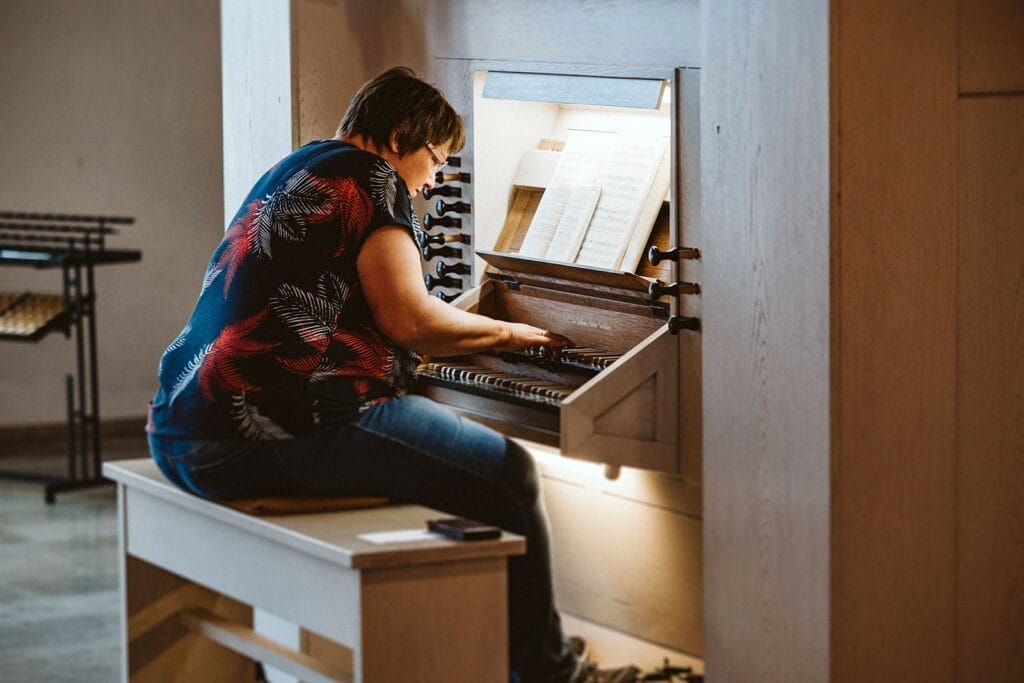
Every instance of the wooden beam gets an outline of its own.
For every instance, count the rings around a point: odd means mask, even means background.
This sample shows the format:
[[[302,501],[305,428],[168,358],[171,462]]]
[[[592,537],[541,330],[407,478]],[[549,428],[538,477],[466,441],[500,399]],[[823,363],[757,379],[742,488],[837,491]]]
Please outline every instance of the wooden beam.
[[[188,629],[233,651],[254,660],[267,664],[309,683],[352,683],[353,679],[348,673],[336,670],[310,656],[282,645],[257,633],[250,628],[223,618],[207,610],[193,609],[180,612],[178,617]]]

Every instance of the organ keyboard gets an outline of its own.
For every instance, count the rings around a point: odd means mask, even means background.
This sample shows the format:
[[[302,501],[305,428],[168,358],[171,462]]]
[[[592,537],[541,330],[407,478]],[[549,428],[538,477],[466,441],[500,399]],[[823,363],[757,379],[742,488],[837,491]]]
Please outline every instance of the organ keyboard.
[[[567,336],[576,345],[560,350],[541,346],[514,353],[481,353],[448,358],[431,358],[420,367],[420,392],[459,412],[513,436],[560,448],[563,453],[600,462],[674,471],[679,458],[675,452],[677,397],[675,374],[678,361],[675,340],[665,327],[669,307],[648,297],[649,279],[632,273],[608,271],[521,257],[515,254],[477,250],[490,265],[488,279],[453,302],[464,309],[515,322],[526,322]]]

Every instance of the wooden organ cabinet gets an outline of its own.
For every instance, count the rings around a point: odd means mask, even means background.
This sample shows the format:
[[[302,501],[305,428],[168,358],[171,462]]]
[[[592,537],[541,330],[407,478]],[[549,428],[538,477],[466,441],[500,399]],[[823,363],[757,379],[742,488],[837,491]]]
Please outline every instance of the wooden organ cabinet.
[[[557,354],[541,348],[522,353],[425,359],[418,391],[524,442],[539,457],[555,543],[556,592],[562,612],[582,619],[568,627],[595,639],[585,628],[593,624],[626,637],[618,658],[640,663],[638,643],[657,644],[669,656],[702,654],[701,413],[699,170],[699,70],[687,68],[625,68],[437,58],[433,78],[467,123],[467,143],[425,203],[425,277],[430,291],[460,307],[503,319],[529,323],[567,336],[578,349]],[[618,208],[636,220],[637,230],[624,229],[617,240],[586,244],[596,224],[608,228]],[[538,240],[537,224],[554,226],[551,245]],[[579,227],[592,218],[580,243]],[[662,662],[653,652],[647,666]]]
[[[515,354],[486,354],[450,359],[432,359],[420,369],[426,394],[511,435],[558,448],[562,455],[606,464],[609,475],[623,466],[680,474],[699,482],[699,312],[698,247],[687,242],[680,182],[687,164],[681,132],[695,124],[696,73],[678,69],[623,72],[529,65],[524,70],[508,70],[509,64],[477,64],[472,69],[473,106],[467,147],[428,198],[437,198],[423,222],[430,240],[449,247],[423,251],[428,264],[427,283],[455,305],[506,320],[530,323],[570,337],[574,346],[560,355],[543,349]],[[546,246],[537,240],[539,223],[559,221],[562,232],[571,238],[576,221],[575,240]],[[600,225],[614,230],[637,214],[636,228],[599,235]],[[549,204],[565,212],[552,214],[542,199],[551,184],[566,196],[548,195]],[[685,369],[680,369],[681,346],[692,356]],[[459,237],[438,237],[459,229]],[[466,280],[475,285],[458,291]]]

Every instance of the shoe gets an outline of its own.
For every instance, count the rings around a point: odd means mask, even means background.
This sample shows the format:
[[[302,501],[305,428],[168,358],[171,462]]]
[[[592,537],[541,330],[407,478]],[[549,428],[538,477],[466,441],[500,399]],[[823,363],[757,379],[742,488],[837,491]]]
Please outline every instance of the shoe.
[[[594,663],[590,661],[590,650],[589,643],[581,637],[577,636],[569,636],[568,641],[571,650],[576,658],[576,666],[570,679],[570,683],[588,683],[590,672],[597,668]]]
[[[607,669],[600,669],[594,668],[589,672],[588,677],[583,679],[583,683],[636,683],[639,679],[641,673],[640,669],[632,665],[627,666]]]

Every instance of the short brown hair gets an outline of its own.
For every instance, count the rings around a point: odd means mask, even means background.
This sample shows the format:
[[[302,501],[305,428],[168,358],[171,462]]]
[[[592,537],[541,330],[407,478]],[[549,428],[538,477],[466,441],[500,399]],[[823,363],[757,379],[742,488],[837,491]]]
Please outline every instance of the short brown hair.
[[[447,146],[450,153],[461,149],[465,142],[465,130],[463,122],[439,89],[419,79],[412,70],[406,67],[393,67],[361,86],[352,100],[338,127],[337,134],[348,137],[358,134],[384,149],[389,146],[392,131],[396,133],[399,156],[404,156],[428,143],[438,146]]]

